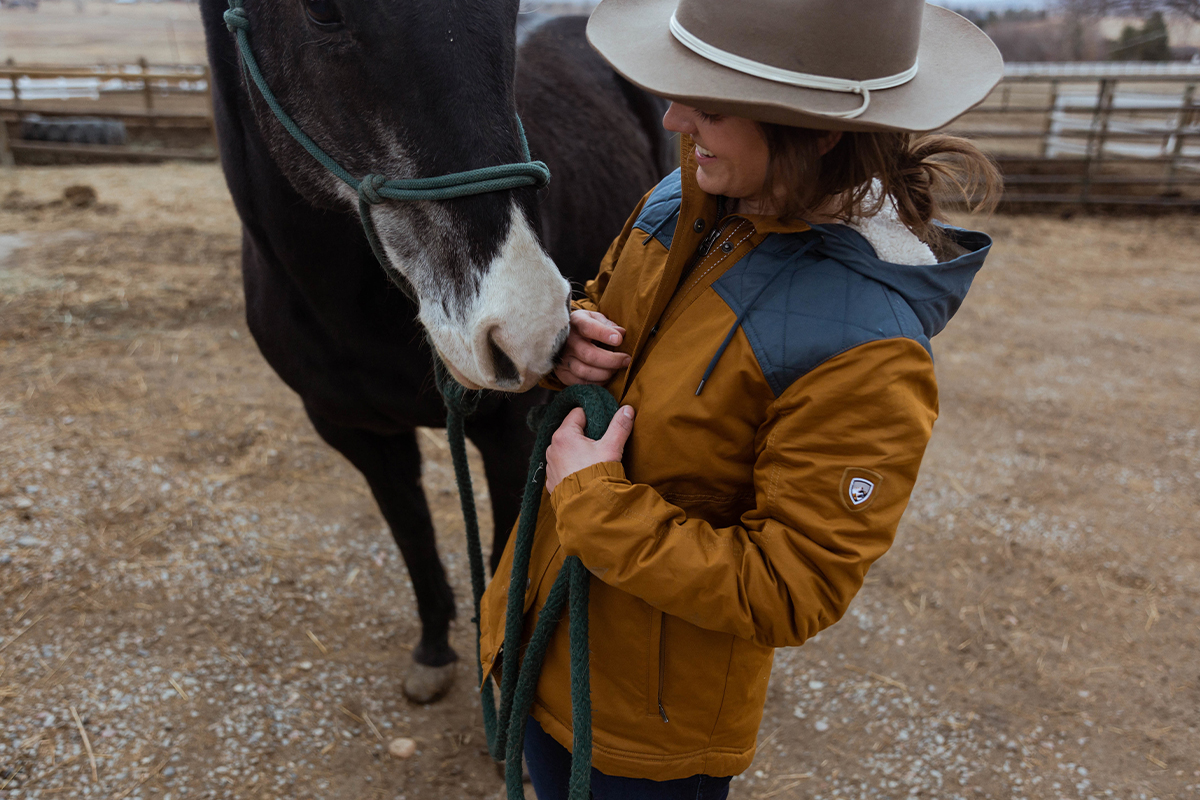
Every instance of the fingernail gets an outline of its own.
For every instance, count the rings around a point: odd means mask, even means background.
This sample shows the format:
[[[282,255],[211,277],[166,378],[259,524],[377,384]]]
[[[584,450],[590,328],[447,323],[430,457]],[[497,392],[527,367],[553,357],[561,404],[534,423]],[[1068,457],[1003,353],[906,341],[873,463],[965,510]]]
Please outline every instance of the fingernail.
[[[631,420],[634,416],[634,409],[630,406],[625,406],[622,410],[625,416]]]
[[[612,334],[614,335],[609,336],[608,340],[611,344],[615,345],[619,344],[620,340],[620,335],[616,334]]]

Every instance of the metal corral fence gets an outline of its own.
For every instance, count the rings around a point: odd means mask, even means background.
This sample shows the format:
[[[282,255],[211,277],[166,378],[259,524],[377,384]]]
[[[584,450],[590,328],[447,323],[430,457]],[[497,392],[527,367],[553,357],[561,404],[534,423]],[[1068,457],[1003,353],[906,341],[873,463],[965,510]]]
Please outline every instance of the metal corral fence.
[[[949,132],[967,136],[997,158],[1006,176],[1005,203],[1168,206],[1200,208],[1200,104],[1196,89],[1200,79],[1200,65],[1180,63],[1106,63],[1007,64],[1005,78],[983,104],[953,124]]]
[[[984,103],[952,125],[950,132],[967,136],[996,157],[1006,175],[1006,204],[1154,205],[1200,208],[1200,65],[1176,63],[1106,63],[1008,64],[1004,80]],[[144,63],[114,67],[0,67],[0,158],[34,161],[55,157],[141,160],[216,158],[211,111],[211,90],[207,66],[151,65]],[[96,144],[87,138],[88,125],[63,119],[82,115],[121,122],[129,132],[124,144]],[[20,138],[35,130],[41,141]],[[42,119],[32,126],[27,120],[35,113]]]

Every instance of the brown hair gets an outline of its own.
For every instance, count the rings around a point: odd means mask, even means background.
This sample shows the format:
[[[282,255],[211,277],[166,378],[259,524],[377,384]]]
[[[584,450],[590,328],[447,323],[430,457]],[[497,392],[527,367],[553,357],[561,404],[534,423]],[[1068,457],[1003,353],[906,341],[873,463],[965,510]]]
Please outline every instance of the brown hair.
[[[990,210],[998,203],[1002,188],[1002,176],[992,160],[967,139],[945,135],[917,135],[900,132],[846,132],[828,152],[820,156],[821,141],[829,131],[759,123],[771,154],[764,191],[780,197],[779,217],[792,220],[817,211],[846,221],[856,216],[870,216],[878,212],[887,196],[893,198],[900,220],[917,236],[936,248],[941,241],[940,229],[930,223],[942,213],[938,197],[948,190],[963,199],[971,211]],[[883,190],[878,197],[869,198],[873,180],[879,180]]]

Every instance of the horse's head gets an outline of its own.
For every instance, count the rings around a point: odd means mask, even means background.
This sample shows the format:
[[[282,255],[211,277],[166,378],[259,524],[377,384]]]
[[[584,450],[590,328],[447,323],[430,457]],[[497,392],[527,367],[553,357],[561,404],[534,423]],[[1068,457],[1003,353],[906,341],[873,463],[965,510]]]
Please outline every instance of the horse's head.
[[[377,174],[393,179],[428,177],[522,160],[514,97],[515,25],[518,0],[405,0],[248,0],[245,9],[253,51],[263,74],[284,109],[311,139],[354,177]],[[392,202],[370,205],[370,213],[389,268],[403,276],[416,292],[421,323],[456,378],[473,388],[525,391],[548,369],[567,332],[569,287],[534,234],[536,190],[525,188],[445,201]],[[258,124],[273,158],[299,192],[316,205],[354,210],[360,199],[350,187],[315,161],[277,121],[257,90],[247,88]]]

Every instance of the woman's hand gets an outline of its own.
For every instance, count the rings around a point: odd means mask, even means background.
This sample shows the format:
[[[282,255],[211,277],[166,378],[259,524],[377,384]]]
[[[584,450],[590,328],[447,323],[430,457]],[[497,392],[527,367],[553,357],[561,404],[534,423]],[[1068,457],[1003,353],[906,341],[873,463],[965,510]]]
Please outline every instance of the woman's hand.
[[[570,318],[570,331],[559,362],[554,371],[555,376],[566,386],[581,384],[602,384],[608,381],[616,371],[629,365],[631,359],[627,354],[607,349],[597,343],[616,348],[623,341],[625,330],[598,312],[585,310],[574,310]]]
[[[594,464],[621,460],[624,447],[632,429],[634,411],[631,406],[622,406],[616,413],[603,437],[594,441],[585,434],[586,416],[582,408],[575,408],[566,417],[560,427],[555,433],[546,452],[546,490],[552,493],[562,479],[571,474]]]

